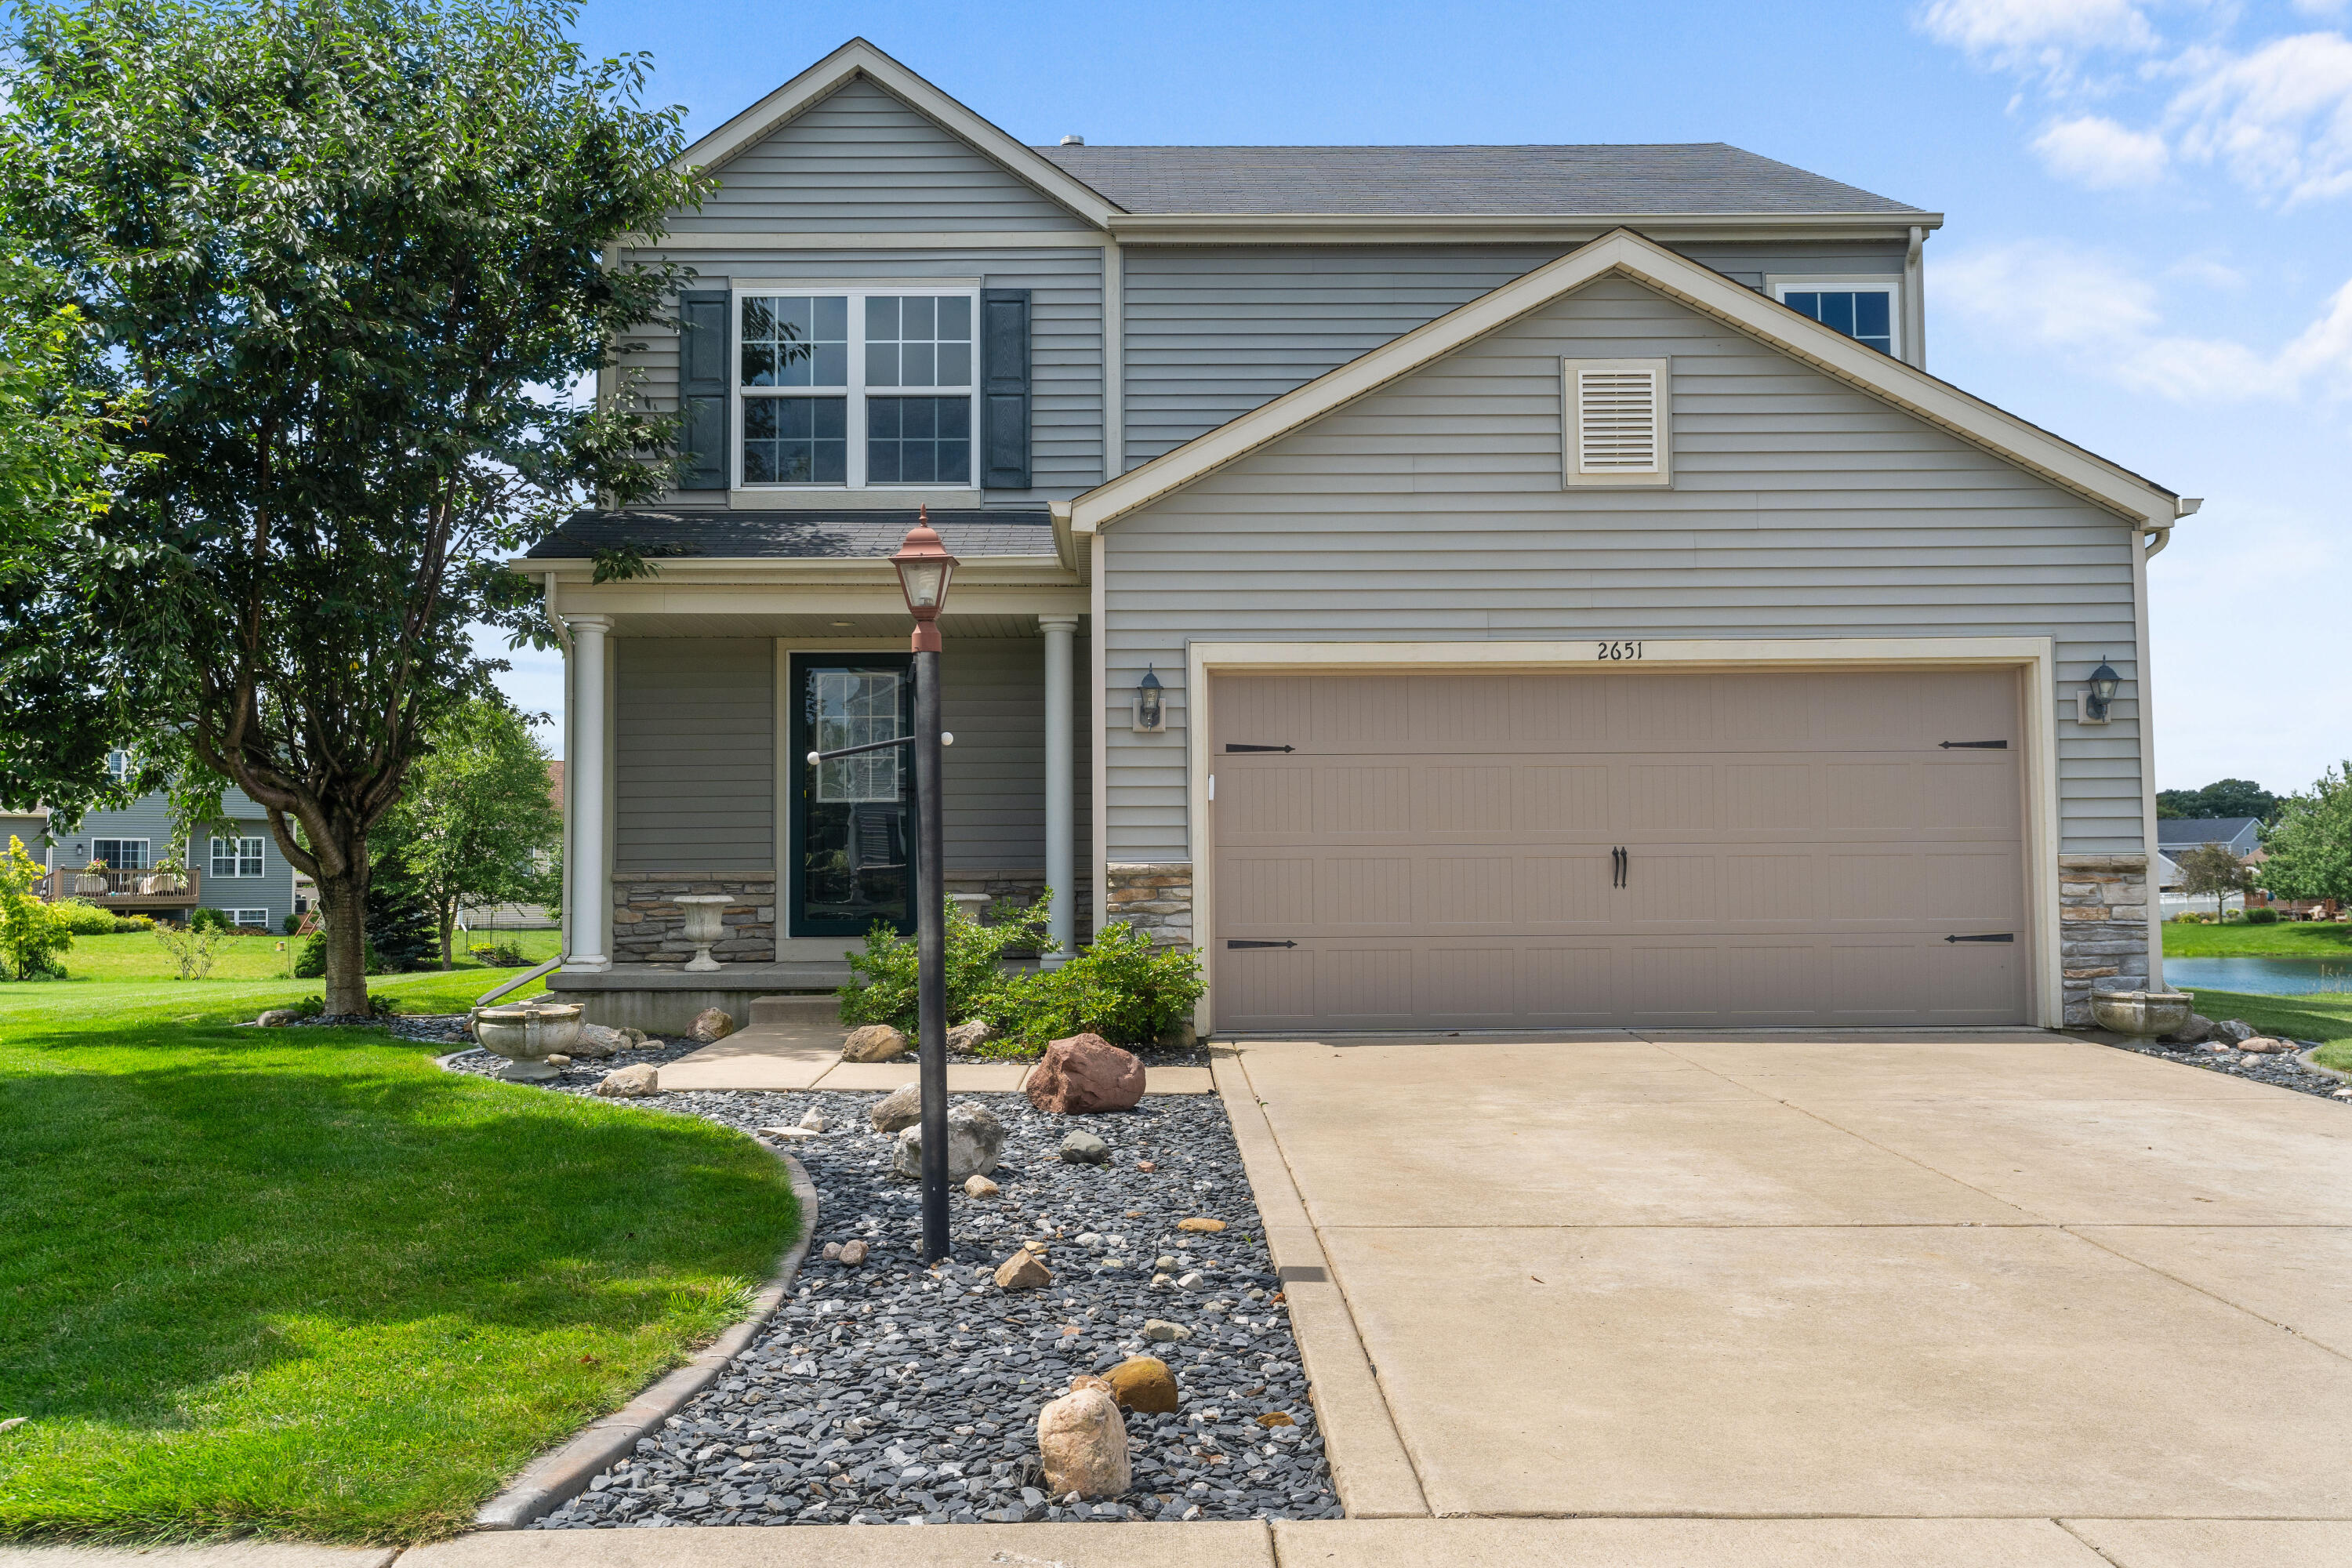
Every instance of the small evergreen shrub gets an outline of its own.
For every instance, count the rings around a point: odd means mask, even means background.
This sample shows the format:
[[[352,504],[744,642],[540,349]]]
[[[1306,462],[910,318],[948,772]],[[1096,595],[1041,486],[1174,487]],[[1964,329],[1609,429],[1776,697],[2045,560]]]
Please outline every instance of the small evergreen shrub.
[[[946,910],[947,1002],[949,1026],[982,1017],[1000,1028],[1001,998],[1014,978],[1001,964],[1005,952],[1015,951],[1052,952],[1055,945],[1047,931],[1047,895],[1042,893],[1034,902],[992,925],[980,922],[951,903]],[[878,924],[867,934],[865,952],[849,955],[852,981],[840,989],[840,1019],[847,1025],[887,1024],[913,1038],[919,1027],[918,942]]]
[[[2275,908],[2259,907],[2245,910],[2244,919],[2246,923],[2263,925],[2277,923],[2281,918]]]
[[[1013,977],[1003,992],[1000,1012],[989,1016],[1002,1033],[998,1054],[1032,1054],[1055,1039],[1091,1032],[1118,1046],[1150,1046],[1167,1030],[1190,1016],[1204,990],[1198,952],[1189,947],[1161,947],[1132,924],[1113,921],[1070,962],[1058,968]]]
[[[219,910],[207,907],[197,907],[191,911],[187,921],[187,929],[192,931],[215,931],[226,933],[234,930],[226,915]]]
[[[299,930],[301,916],[289,912],[281,921],[281,933],[289,937],[296,935]]]

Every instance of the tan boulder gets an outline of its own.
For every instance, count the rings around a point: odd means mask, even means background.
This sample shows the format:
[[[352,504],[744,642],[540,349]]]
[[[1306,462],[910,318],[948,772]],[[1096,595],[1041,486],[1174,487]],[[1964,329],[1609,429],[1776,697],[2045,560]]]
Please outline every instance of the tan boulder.
[[[838,1258],[845,1266],[855,1267],[861,1265],[866,1259],[868,1250],[868,1244],[861,1238],[844,1244]]]
[[[1110,1370],[1103,1378],[1119,1407],[1149,1414],[1174,1413],[1180,1407],[1180,1394],[1173,1376],[1166,1363],[1156,1357],[1130,1357]]]
[[[1087,1499],[1112,1499],[1128,1491],[1132,1479],[1127,1433],[1117,1403],[1101,1378],[1077,1378],[1071,1392],[1047,1404],[1039,1414],[1038,1438],[1047,1493],[1057,1498],[1075,1492]]]
[[[1024,1086],[1030,1100],[1039,1110],[1056,1114],[1082,1114],[1132,1109],[1144,1093],[1146,1075],[1141,1059],[1090,1033],[1053,1041]]]
[[[657,1069],[652,1063],[637,1063],[607,1073],[593,1089],[594,1095],[606,1098],[639,1098],[651,1096],[659,1092]]]
[[[583,1024],[569,1054],[579,1059],[606,1059],[632,1044],[624,1031],[591,1024]]]
[[[1008,1290],[1040,1289],[1051,1283],[1054,1277],[1035,1254],[1025,1248],[1017,1251],[998,1267],[993,1275],[994,1283],[1001,1289]]]
[[[919,1082],[902,1086],[868,1109],[869,1119],[876,1131],[884,1133],[895,1133],[920,1122],[921,1097]]]
[[[2244,1052],[2262,1054],[2291,1054],[2296,1049],[2293,1043],[2282,1038],[2260,1036],[2254,1036],[2240,1043],[2238,1048]]]
[[[985,1020],[972,1019],[955,1026],[946,1032],[945,1042],[948,1049],[953,1052],[968,1053],[994,1037],[994,1031]]]
[[[962,1184],[967,1195],[974,1200],[992,1198],[1000,1194],[999,1185],[983,1174],[974,1173]]]
[[[908,1047],[908,1037],[892,1026],[876,1024],[864,1026],[851,1032],[845,1038],[842,1050],[842,1060],[853,1062],[884,1062],[903,1054]]]
[[[705,1009],[697,1015],[688,1031],[689,1037],[698,1042],[711,1043],[733,1034],[737,1026],[731,1016],[721,1009],[714,1007]]]
[[[1203,1234],[1220,1233],[1226,1228],[1225,1222],[1210,1217],[1197,1216],[1179,1220],[1177,1227],[1181,1231]]]
[[[256,1024],[262,1027],[282,1027],[299,1023],[302,1016],[299,1010],[290,1008],[264,1010],[256,1020]]]

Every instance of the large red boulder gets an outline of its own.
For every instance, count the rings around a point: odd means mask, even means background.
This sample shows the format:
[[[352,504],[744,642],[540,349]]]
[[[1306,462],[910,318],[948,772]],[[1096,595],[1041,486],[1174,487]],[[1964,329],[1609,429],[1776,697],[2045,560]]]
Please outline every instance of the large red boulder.
[[[1025,1093],[1039,1110],[1057,1114],[1087,1113],[1131,1109],[1144,1093],[1146,1072],[1139,1058],[1089,1033],[1053,1041],[1025,1083]]]

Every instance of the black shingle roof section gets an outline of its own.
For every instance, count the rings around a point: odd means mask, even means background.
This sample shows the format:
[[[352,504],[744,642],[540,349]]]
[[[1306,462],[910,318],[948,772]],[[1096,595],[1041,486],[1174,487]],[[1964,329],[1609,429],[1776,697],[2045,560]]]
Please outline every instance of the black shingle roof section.
[[[1721,142],[1681,144],[1355,146],[1046,146],[1034,150],[1127,210],[1140,215],[1515,216],[1536,216],[1744,214],[1917,214],[1921,210]]]
[[[877,558],[894,554],[919,515],[911,509],[762,510],[681,510],[577,512],[527,552],[526,560],[590,559],[597,550],[630,547],[655,558]],[[928,516],[949,550],[961,558],[1055,554],[1051,516],[1046,510],[931,510]]]

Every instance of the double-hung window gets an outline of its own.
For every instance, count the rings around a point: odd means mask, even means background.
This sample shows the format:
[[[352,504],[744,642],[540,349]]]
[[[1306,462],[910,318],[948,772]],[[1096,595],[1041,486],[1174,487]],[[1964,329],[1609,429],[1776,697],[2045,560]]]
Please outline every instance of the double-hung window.
[[[258,877],[264,874],[262,838],[257,837],[233,837],[215,836],[211,838],[211,874],[215,877]]]
[[[1901,358],[1899,279],[1884,277],[1774,277],[1767,283],[1770,295],[1791,309],[1888,356]]]
[[[974,292],[879,289],[740,294],[737,313],[737,396],[740,407],[739,484],[747,487],[972,489],[977,396]]]

